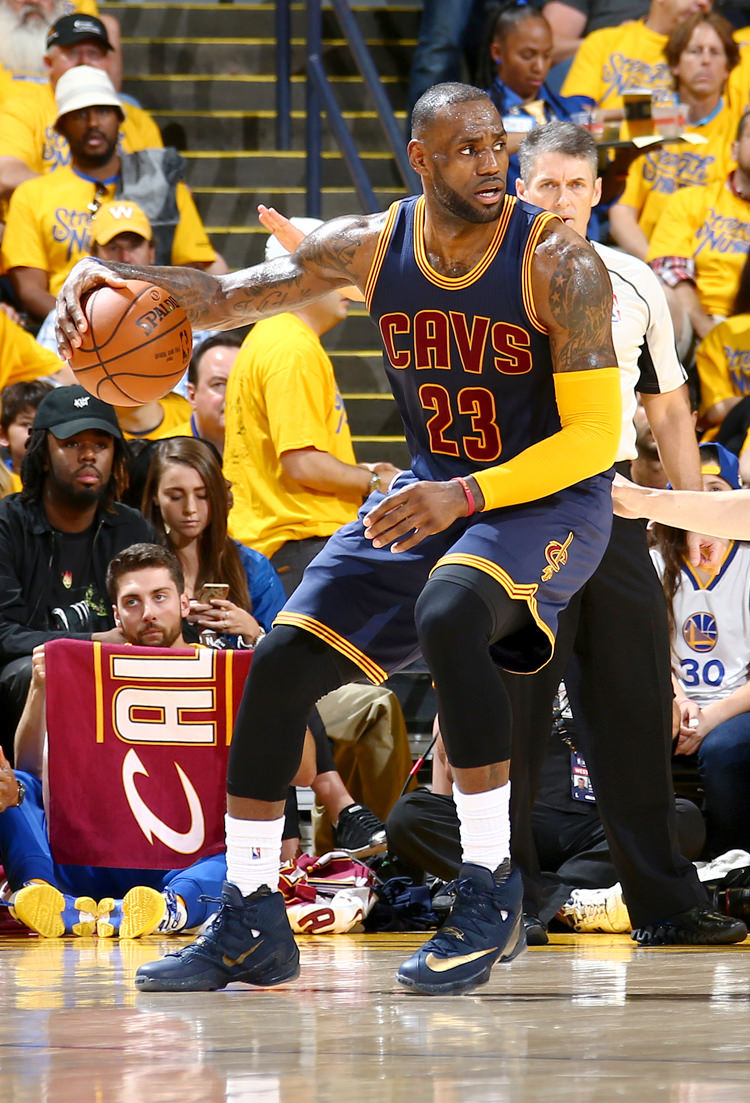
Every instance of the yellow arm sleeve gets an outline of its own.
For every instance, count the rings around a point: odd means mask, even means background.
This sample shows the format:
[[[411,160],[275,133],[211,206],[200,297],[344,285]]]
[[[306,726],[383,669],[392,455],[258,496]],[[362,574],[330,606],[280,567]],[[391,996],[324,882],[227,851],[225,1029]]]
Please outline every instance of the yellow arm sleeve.
[[[622,402],[619,368],[609,367],[600,369],[554,374],[554,385],[561,425],[560,431],[524,450],[508,462],[473,474],[483,494],[485,510],[514,505],[542,498],[609,468],[615,461],[621,433]]]

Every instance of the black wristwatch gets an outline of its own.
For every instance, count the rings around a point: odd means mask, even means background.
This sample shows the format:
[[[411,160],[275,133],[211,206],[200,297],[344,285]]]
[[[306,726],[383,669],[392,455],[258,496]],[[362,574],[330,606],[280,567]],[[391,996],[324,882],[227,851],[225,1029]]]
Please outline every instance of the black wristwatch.
[[[17,784],[18,790],[18,795],[16,805],[13,807],[20,807],[23,803],[26,793],[26,788],[23,782],[16,776],[15,780]]]

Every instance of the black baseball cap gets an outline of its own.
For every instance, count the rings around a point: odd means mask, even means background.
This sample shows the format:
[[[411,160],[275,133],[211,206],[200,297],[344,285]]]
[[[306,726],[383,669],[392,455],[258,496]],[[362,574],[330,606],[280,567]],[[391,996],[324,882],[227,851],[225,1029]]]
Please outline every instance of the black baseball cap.
[[[32,428],[49,430],[58,439],[65,440],[84,430],[99,430],[122,440],[122,435],[114,408],[92,395],[80,385],[71,385],[56,388],[45,396],[38,406]]]
[[[47,34],[46,45],[47,49],[54,45],[63,46],[71,46],[78,42],[92,38],[101,41],[107,50],[113,50],[104,24],[97,18],[87,14],[76,13],[60,17],[51,26]]]

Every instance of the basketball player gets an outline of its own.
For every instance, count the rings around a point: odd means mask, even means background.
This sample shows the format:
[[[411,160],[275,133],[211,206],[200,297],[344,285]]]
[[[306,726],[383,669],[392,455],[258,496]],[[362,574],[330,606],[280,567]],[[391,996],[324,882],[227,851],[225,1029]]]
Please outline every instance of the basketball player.
[[[276,887],[284,798],[300,757],[306,717],[314,700],[343,683],[366,676],[378,683],[422,649],[435,681],[446,749],[454,774],[464,860],[449,923],[398,970],[399,981],[426,994],[462,992],[488,980],[493,963],[513,959],[524,947],[521,878],[509,862],[509,800],[510,710],[495,660],[518,672],[538,670],[552,655],[558,613],[596,567],[611,531],[610,473],[619,434],[620,391],[610,331],[611,291],[605,271],[589,245],[557,219],[504,194],[507,156],[503,123],[484,91],[449,83],[430,89],[415,106],[409,156],[423,183],[423,196],[400,201],[386,213],[337,219],[309,235],[294,255],[218,279],[193,270],[142,269],[84,261],[67,282],[60,303],[61,346],[69,357],[85,326],[79,296],[91,287],[133,276],[155,279],[181,300],[194,324],[228,328],[288,309],[352,282],[363,291],[386,349],[386,369],[402,415],[414,465],[384,494],[374,491],[356,521],[343,527],[317,556],[256,654],[235,727],[228,778],[228,878],[218,919],[192,946],[140,968],[135,983],[143,990],[207,990],[238,980],[261,985],[278,984],[298,974],[298,955]]]
[[[561,616],[555,658],[533,678],[507,678],[516,726],[514,780],[531,778],[527,801],[519,801],[520,785],[514,793],[514,854],[525,873],[533,871],[534,851],[522,853],[522,841],[531,839],[531,805],[549,736],[554,695],[563,675],[574,713],[577,748],[586,760],[634,928],[633,939],[644,944],[723,942],[743,937],[740,926],[711,911],[693,865],[679,854],[671,779],[672,696],[669,634],[664,596],[650,559],[643,525],[617,518],[602,563]],[[623,427],[617,457],[624,474],[636,453],[633,417],[639,392],[667,474],[673,485],[686,490],[702,489],[701,468],[684,373],[675,355],[673,332],[663,291],[646,264],[626,254],[595,244],[594,248],[607,267],[614,290],[612,330],[623,390]],[[518,149],[522,178],[516,186],[519,197],[556,213],[584,237],[592,207],[599,202],[601,183],[597,178],[597,149],[591,134],[570,123],[556,121],[530,131]],[[709,566],[715,542],[692,532],[687,543],[694,563]],[[535,911],[527,886],[526,911]]]

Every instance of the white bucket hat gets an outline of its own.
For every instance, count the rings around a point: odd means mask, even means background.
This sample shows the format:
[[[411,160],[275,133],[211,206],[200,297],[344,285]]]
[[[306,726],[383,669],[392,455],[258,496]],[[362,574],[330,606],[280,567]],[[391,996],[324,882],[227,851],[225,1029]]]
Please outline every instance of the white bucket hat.
[[[100,69],[84,65],[74,67],[68,70],[59,78],[55,91],[57,114],[54,125],[57,129],[60,120],[65,114],[88,107],[101,106],[110,106],[118,109],[122,121],[124,117],[122,106],[111,81],[106,72]]]

